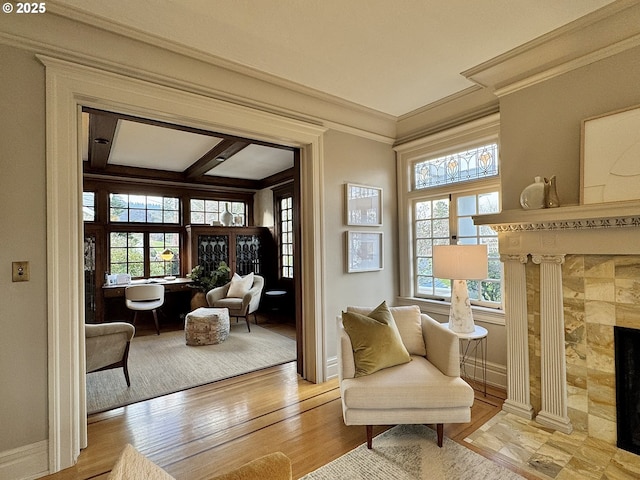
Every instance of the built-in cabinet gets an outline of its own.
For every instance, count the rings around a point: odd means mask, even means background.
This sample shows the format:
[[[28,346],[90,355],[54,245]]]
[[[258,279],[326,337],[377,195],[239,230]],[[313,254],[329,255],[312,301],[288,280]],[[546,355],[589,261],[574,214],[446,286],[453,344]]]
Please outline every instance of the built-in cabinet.
[[[271,231],[266,227],[227,227],[187,225],[186,254],[186,266],[188,272],[197,265],[201,265],[207,273],[216,269],[223,260],[228,264],[232,272],[236,272],[242,276],[252,272],[264,276],[268,282],[275,270],[273,264],[277,257],[277,252]]]

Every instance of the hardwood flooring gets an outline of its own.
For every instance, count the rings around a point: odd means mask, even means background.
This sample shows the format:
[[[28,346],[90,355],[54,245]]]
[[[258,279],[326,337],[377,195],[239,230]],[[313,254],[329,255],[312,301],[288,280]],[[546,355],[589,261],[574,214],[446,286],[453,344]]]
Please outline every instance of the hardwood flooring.
[[[298,478],[353,449],[365,441],[365,427],[348,427],[343,424],[338,383],[336,379],[322,384],[312,384],[297,376],[295,363],[289,363],[90,416],[88,420],[88,447],[82,451],[76,466],[43,478],[54,480],[105,479],[125,444],[130,443],[149,458],[179,480],[201,480],[232,469],[254,458],[275,451],[282,451],[292,460],[293,478]],[[504,400],[504,392],[490,388],[486,398],[477,392],[470,424],[445,424],[445,436],[464,445],[463,439],[478,428],[499,411]],[[374,427],[375,435],[389,427]]]

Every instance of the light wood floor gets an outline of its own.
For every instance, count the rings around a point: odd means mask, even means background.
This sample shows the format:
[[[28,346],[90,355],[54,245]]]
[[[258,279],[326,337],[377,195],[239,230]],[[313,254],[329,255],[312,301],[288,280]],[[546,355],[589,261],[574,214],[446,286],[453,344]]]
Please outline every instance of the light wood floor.
[[[275,451],[282,451],[292,460],[293,478],[298,478],[353,449],[365,441],[365,427],[348,427],[343,424],[338,383],[334,380],[321,384],[314,384],[301,379],[296,373],[296,363],[289,363],[91,416],[88,420],[88,447],[82,451],[77,464],[73,467],[45,478],[53,480],[105,479],[125,443],[131,443],[140,451],[179,480],[199,480],[233,469],[254,458]],[[445,425],[445,436],[469,447],[461,441],[501,410],[505,392],[489,389],[487,398],[478,393],[472,411],[472,423]],[[374,434],[382,432],[386,427],[375,427]]]

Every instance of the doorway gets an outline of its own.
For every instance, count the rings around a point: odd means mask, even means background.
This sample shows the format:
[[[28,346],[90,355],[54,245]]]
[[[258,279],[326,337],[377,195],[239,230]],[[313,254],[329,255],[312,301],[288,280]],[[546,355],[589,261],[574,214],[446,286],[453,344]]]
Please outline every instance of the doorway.
[[[305,353],[302,377],[313,382],[324,382],[325,374],[322,286],[324,255],[322,232],[323,208],[321,201],[322,155],[322,139],[324,128],[207,97],[157,85],[157,79],[134,79],[43,56],[38,57],[46,67],[47,89],[46,125],[47,129],[47,293],[49,336],[49,462],[52,473],[71,466],[86,443],[86,417],[84,391],[84,351],[82,315],[84,301],[82,275],[83,270],[81,214],[79,210],[82,187],[82,171],[78,149],[79,144],[80,110],[83,105],[109,110],[126,110],[131,114],[143,115],[166,121],[174,121],[200,128],[213,128],[271,141],[283,142],[301,150],[301,261],[302,281],[305,286],[301,303],[304,336],[302,342]]]

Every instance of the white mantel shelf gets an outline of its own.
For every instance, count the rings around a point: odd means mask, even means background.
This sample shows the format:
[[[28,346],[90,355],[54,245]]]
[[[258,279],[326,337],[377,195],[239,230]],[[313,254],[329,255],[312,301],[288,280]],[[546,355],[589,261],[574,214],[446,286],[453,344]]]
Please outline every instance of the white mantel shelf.
[[[640,201],[584,205],[576,205],[554,208],[531,210],[518,209],[512,210],[506,210],[498,214],[473,216],[473,220],[476,225],[487,225],[499,232],[531,231],[540,230],[565,230],[622,227],[640,227]]]

